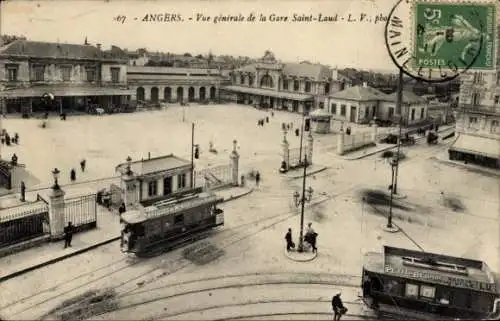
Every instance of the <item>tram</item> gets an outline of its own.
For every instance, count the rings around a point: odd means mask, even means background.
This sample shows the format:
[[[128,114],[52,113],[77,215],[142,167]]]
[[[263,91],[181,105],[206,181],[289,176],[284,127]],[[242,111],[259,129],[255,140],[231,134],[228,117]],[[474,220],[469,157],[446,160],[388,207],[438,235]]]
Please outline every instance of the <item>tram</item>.
[[[475,260],[385,246],[383,253],[369,252],[365,254],[362,275],[362,294],[364,303],[378,318],[388,318],[395,317],[402,320],[447,320],[500,320],[500,294],[498,290],[500,286],[498,275],[492,272],[484,262]]]
[[[139,256],[145,255],[155,248],[163,245],[172,246],[180,242],[184,239],[189,238],[204,231],[220,226],[224,224],[224,211],[216,206],[224,200],[213,193],[195,193],[185,195],[179,198],[168,200],[164,200],[147,207],[143,207],[138,210],[128,211],[122,214],[121,219],[122,226],[121,239],[121,248],[122,252],[133,253]]]

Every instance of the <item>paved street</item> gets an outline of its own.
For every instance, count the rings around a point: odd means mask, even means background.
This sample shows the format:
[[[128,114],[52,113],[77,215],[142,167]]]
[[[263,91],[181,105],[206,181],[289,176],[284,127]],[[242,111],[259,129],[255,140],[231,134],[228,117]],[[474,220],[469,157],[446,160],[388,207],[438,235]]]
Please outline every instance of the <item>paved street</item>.
[[[298,238],[299,216],[292,198],[293,190],[300,190],[301,179],[291,180],[280,176],[275,172],[279,164],[280,123],[288,119],[298,124],[298,115],[279,113],[264,128],[256,126],[256,119],[266,113],[249,108],[228,106],[191,108],[186,117],[203,119],[197,141],[204,149],[208,149],[208,141],[213,140],[216,148],[228,150],[212,158],[209,162],[224,162],[234,138],[238,139],[244,169],[259,169],[262,173],[262,183],[252,194],[224,205],[226,225],[212,237],[151,259],[137,259],[125,256],[114,243],[5,282],[0,285],[0,315],[5,318],[26,320],[42,317],[62,302],[92,289],[114,288],[119,310],[97,316],[101,319],[216,319],[260,317],[266,319],[278,316],[282,319],[331,319],[329,303],[334,290],[341,287],[350,315],[345,319],[357,319],[362,312],[357,296],[363,253],[390,245],[482,259],[498,272],[499,190],[497,178],[442,164],[431,158],[445,152],[445,142],[433,147],[423,143],[402,149],[407,158],[400,163],[398,191],[408,197],[394,201],[394,221],[405,233],[387,234],[379,228],[385,223],[388,210],[386,202],[375,197],[376,192],[386,192],[390,181],[390,166],[378,154],[355,161],[348,161],[336,156],[326,145],[333,143],[322,138],[315,149],[314,163],[330,167],[325,171],[308,177],[307,184],[314,188],[313,200],[306,207],[306,223],[312,221],[317,234],[319,254],[316,260],[306,263],[291,262],[284,255],[284,235],[288,226],[294,230],[294,239]],[[29,137],[16,128],[21,135],[20,160],[30,168],[37,158],[27,150],[37,141],[58,140],[61,145],[73,135],[78,143],[72,145],[73,151],[61,154],[60,168],[78,162],[81,153],[86,153],[91,175],[109,176],[114,166],[131,150],[136,157],[172,152],[181,155],[189,154],[190,125],[179,123],[182,112],[178,109],[132,115],[121,115],[76,119],[67,122],[53,121],[54,127],[38,137]],[[179,119],[173,128],[186,133],[174,136],[180,141],[166,139],[159,124]],[[206,261],[202,265],[186,255],[185,248],[206,249]],[[159,129],[141,135],[133,126],[142,127],[149,121]],[[100,124],[115,123],[126,129],[121,136]],[[98,135],[104,135],[99,145],[93,146],[85,142],[96,141]],[[36,175],[44,176],[45,169],[33,165]],[[7,120],[7,128],[13,127],[22,120]],[[62,135],[60,129],[53,129],[68,127],[68,134]],[[223,108],[235,108],[226,114]],[[246,124],[235,119],[248,119]]]

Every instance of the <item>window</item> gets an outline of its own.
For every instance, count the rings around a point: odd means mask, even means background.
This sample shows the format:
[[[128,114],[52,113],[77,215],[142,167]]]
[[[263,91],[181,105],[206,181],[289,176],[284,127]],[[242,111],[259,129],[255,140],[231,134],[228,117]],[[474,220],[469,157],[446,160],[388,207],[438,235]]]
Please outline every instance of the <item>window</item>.
[[[157,181],[150,181],[148,184],[148,196],[151,197],[156,196],[157,194],[157,188],[158,186]]]
[[[174,225],[181,224],[185,223],[184,222],[184,214],[179,214],[174,217]]]
[[[400,296],[402,292],[402,284],[399,282],[395,280],[385,280],[387,281],[383,282],[383,292],[391,295]]]
[[[393,118],[394,114],[394,107],[389,107],[388,112],[388,118],[391,119]]]
[[[369,118],[369,107],[365,107],[365,114],[364,115],[365,119]]]
[[[469,117],[469,126],[467,127],[472,128],[477,128],[478,124],[478,118],[476,117]]]
[[[415,110],[413,107],[411,110],[411,120],[415,120]]]
[[[335,115],[337,112],[337,105],[336,103],[332,103],[331,106],[331,113]]]
[[[110,68],[111,70],[111,81],[114,83],[118,83],[120,80],[120,68]]]
[[[18,66],[16,65],[6,65],[6,68],[8,79],[6,80],[11,81],[17,81],[18,79]]]
[[[326,85],[325,83],[324,90],[325,95],[328,95],[330,91],[330,85],[328,82]]]
[[[500,72],[497,72],[496,77],[496,85],[500,85]]]
[[[62,66],[61,68],[62,80],[65,81],[70,81],[71,79],[71,66]]]
[[[414,284],[406,283],[405,292],[405,296],[410,297],[418,297],[419,291],[419,286]]]
[[[88,67],[85,69],[86,73],[86,79],[88,82],[92,82],[96,80],[96,72],[95,68],[92,68]]]
[[[420,115],[420,119],[423,119],[424,117],[425,109],[423,108],[421,108]]]
[[[184,189],[186,186],[186,174],[179,174],[177,178],[177,188],[180,189]]]
[[[474,72],[474,74],[473,83],[477,83],[481,82],[483,78],[483,74],[480,72]]]
[[[271,76],[267,74],[263,76],[261,80],[261,87],[264,87],[273,88],[274,86],[273,80]]]
[[[375,117],[376,115],[376,106],[372,106],[372,117]]]
[[[476,92],[472,94],[472,105],[479,105],[480,101],[480,94]]]
[[[33,67],[33,80],[36,81],[44,81],[44,78],[45,66],[41,65],[37,65]]]
[[[240,83],[243,84],[245,83],[245,79],[244,75],[241,75],[240,78]]]
[[[294,91],[298,91],[300,87],[299,85],[299,81],[297,80],[295,80],[294,83]]]
[[[324,103],[322,102],[319,103],[319,108],[322,109],[324,109]]]
[[[311,82],[309,81],[308,80],[305,84],[305,92],[309,93],[310,91],[311,93]]]
[[[420,296],[426,298],[434,299],[435,298],[435,294],[436,288],[431,286],[423,285],[421,285],[420,288]]]
[[[346,105],[342,104],[341,107],[341,116],[346,116]]]
[[[500,96],[499,95],[495,95],[494,98],[494,102],[495,104],[499,104],[500,102]]]
[[[253,86],[254,82],[254,78],[251,74],[249,77],[249,86]]]
[[[283,90],[288,90],[289,85],[288,80],[284,80],[283,83]]]
[[[499,133],[499,121],[497,120],[492,120],[491,123],[491,127],[490,132],[496,134],[494,133]]]

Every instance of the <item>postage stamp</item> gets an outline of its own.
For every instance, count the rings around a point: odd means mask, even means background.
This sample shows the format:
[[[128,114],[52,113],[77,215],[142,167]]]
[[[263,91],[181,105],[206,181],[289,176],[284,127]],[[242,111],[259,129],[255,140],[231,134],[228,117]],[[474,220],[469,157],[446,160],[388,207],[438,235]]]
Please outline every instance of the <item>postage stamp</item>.
[[[413,6],[414,27],[413,32],[415,61],[418,67],[431,68],[437,67],[454,69],[460,65],[468,66],[468,69],[491,69],[494,63],[495,53],[496,7],[494,3],[485,4],[481,3],[448,3],[438,2],[430,3],[423,1],[417,1]],[[475,57],[471,64],[467,61]]]
[[[391,59],[404,73],[418,80],[434,83],[450,81],[468,70],[493,70],[496,64],[497,34],[496,18],[497,12],[497,3],[485,0],[479,0],[464,2],[448,0],[435,1],[417,0],[400,0],[392,9],[387,20],[385,32],[386,46]]]

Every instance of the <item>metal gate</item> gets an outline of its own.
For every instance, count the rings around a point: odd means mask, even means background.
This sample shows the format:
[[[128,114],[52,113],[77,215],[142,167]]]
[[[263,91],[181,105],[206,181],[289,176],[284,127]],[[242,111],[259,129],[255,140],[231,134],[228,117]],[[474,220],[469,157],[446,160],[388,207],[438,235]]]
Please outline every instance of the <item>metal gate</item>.
[[[289,149],[289,156],[288,163],[290,168],[294,168],[302,165],[302,163],[304,160],[304,158],[307,153],[307,147],[304,146],[300,152],[300,148]]]
[[[203,169],[195,172],[195,187],[215,188],[219,188],[232,184],[232,164],[222,165]]]
[[[96,194],[90,194],[72,198],[66,199],[64,203],[64,210],[65,226],[70,222],[78,229],[82,229],[94,227],[97,225],[97,209]]]
[[[0,247],[11,245],[32,239],[41,236],[50,234],[49,215],[49,211],[47,203],[41,200],[35,202],[21,205],[0,210]]]

